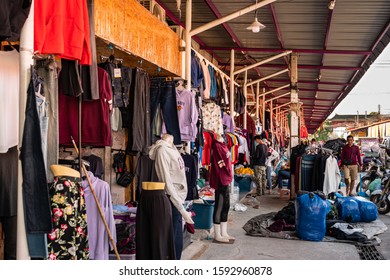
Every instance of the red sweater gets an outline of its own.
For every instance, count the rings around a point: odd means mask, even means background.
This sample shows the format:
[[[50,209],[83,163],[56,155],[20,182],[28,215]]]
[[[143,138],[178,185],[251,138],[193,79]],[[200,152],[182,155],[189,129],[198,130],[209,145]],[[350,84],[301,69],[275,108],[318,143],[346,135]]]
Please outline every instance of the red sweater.
[[[34,0],[34,50],[41,54],[54,54],[66,59],[73,60],[79,60],[82,65],[91,65],[91,55],[88,12],[87,4],[85,0]]]
[[[232,163],[231,165],[230,153],[225,143],[220,142],[216,140],[213,140],[212,145],[212,160],[211,164],[210,183],[210,187],[217,189],[219,185],[226,186],[232,182],[233,178]]]

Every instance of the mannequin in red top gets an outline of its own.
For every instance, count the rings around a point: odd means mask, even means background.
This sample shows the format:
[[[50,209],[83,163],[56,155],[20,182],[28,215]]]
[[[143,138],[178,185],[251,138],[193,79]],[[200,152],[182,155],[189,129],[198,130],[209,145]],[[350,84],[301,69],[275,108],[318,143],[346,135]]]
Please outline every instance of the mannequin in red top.
[[[227,230],[227,226],[228,214],[230,206],[229,186],[233,178],[232,166],[230,156],[230,152],[222,137],[218,135],[218,138],[213,140],[212,145],[212,156],[210,178],[210,186],[215,189],[215,201],[213,218],[215,238],[215,242],[222,243],[234,243],[235,238],[228,235]]]

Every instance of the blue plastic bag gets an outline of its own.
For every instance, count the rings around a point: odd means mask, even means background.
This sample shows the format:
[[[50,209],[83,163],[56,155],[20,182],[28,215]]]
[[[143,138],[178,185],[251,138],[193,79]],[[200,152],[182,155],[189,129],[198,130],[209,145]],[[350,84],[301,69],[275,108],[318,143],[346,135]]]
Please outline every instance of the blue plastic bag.
[[[326,231],[326,215],[329,211],[329,207],[327,201],[322,198],[316,194],[312,193],[307,193],[309,194],[304,194],[296,198],[296,205],[295,203],[296,211],[296,231],[299,237],[304,240],[315,241],[320,241],[324,238]]]
[[[338,197],[335,202],[337,207],[338,212],[341,219],[347,222],[360,222],[361,218],[359,206],[358,202],[352,197]]]
[[[353,197],[353,199],[357,201],[359,206],[361,221],[362,222],[368,222],[375,221],[378,217],[378,211],[376,205],[372,202],[362,197]]]

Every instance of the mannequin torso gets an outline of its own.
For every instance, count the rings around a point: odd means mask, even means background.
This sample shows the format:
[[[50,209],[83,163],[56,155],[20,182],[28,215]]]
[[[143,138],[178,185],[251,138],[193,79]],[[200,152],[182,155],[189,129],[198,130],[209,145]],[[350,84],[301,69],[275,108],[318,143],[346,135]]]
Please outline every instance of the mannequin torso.
[[[67,176],[71,177],[80,178],[80,174],[78,171],[68,167],[60,165],[51,165],[50,167],[52,174],[53,172],[54,177]]]
[[[142,189],[145,190],[164,190],[165,188],[165,183],[157,182],[143,182],[142,185]]]

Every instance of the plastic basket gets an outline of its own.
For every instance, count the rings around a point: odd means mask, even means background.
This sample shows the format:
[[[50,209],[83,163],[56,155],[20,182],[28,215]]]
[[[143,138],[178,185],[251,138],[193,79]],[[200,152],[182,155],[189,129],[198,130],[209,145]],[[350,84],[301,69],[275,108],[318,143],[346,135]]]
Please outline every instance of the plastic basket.
[[[193,218],[195,225],[194,224],[195,229],[211,229],[213,224],[214,201],[210,201],[204,200],[204,204],[196,203],[193,204],[192,208],[193,210],[196,214],[195,218],[194,216]]]
[[[247,192],[251,191],[251,185],[252,181],[251,177],[245,177],[235,176],[235,180],[237,183],[239,187],[239,191],[242,192]]]

